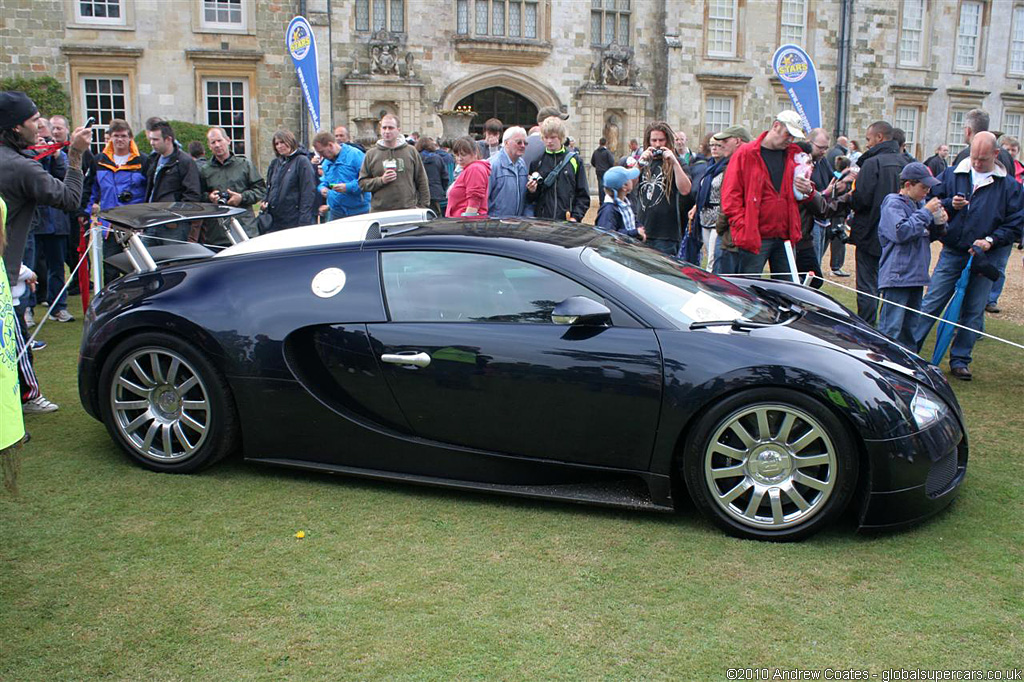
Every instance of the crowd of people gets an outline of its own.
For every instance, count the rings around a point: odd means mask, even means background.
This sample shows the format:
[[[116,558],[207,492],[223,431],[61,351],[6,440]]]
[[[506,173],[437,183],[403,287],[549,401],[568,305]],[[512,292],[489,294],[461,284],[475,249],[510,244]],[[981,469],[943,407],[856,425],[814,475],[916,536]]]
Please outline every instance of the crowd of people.
[[[1016,158],[1020,141],[988,132],[989,116],[977,109],[965,115],[965,149],[951,162],[945,143],[921,164],[906,151],[905,133],[882,120],[868,126],[863,153],[857,142],[819,128],[805,132],[799,114],[785,110],[757,137],[741,124],[704,134],[696,152],[689,149],[687,134],[654,120],[618,159],[602,138],[590,158],[598,186],[597,226],[633,236],[658,252],[705,264],[714,273],[791,275],[791,260],[800,273],[813,273],[813,287],[822,285],[822,259],[830,251],[828,269],[835,277],[849,277],[844,270],[846,243],[855,245],[857,312],[863,319],[914,350],[919,350],[934,321],[916,311],[934,315],[942,311],[968,261],[972,268],[958,331],[950,355],[951,376],[970,380],[971,353],[986,310],[996,313],[1012,244],[1020,242],[1024,217],[1024,166]],[[207,201],[245,208],[239,222],[250,236],[377,211],[427,207],[447,217],[532,218],[582,222],[592,207],[585,161],[567,133],[567,113],[543,107],[529,130],[491,118],[483,126],[483,139],[436,140],[402,132],[399,117],[388,113],[379,120],[379,139],[368,148],[352,140],[344,126],[314,134],[309,151],[285,128],[273,134],[274,157],[264,176],[246,157],[236,154],[227,130],[213,126],[207,133],[208,160],[201,143],[182,148],[170,123],[155,116],[144,123],[151,153],[141,154],[128,121],[114,119],[105,124],[105,148],[96,156],[89,151],[91,130],[71,129],[65,116],[42,117],[25,93],[4,92],[0,94],[0,196],[7,202],[4,259],[15,311],[16,347],[23,348],[38,303],[56,323],[73,321],[64,291],[66,267],[74,267],[85,242],[85,228],[99,211],[129,204],[172,201]],[[148,240],[226,245],[229,237],[218,221],[157,226],[143,232]],[[19,399],[24,413],[47,412],[58,408],[41,395],[32,367],[32,351],[45,347],[39,342],[19,356]],[[932,271],[930,242],[944,244]],[[102,247],[106,257],[120,249],[109,236]]]

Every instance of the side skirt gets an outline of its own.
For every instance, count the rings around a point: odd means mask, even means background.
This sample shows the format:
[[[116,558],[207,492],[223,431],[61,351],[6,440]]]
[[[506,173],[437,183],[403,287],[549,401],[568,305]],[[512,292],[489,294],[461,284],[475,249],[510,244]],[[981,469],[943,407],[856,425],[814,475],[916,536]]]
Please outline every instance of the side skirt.
[[[670,494],[671,486],[668,477],[651,474],[594,482],[566,483],[547,485],[511,485],[476,482],[320,463],[286,459],[260,458],[245,460],[257,463],[316,472],[348,475],[377,480],[401,482],[460,490],[496,493],[536,499],[545,499],[584,504],[639,510],[667,512],[674,511]]]

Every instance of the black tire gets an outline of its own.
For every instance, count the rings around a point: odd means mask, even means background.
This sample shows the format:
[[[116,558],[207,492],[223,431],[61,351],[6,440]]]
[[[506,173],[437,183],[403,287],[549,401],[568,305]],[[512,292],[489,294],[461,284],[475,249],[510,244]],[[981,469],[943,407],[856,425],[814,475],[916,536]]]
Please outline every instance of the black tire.
[[[178,337],[158,332],[147,332],[127,339],[119,344],[106,359],[100,374],[98,390],[101,417],[112,437],[137,464],[154,471],[169,473],[192,473],[211,465],[235,450],[240,440],[237,414],[229,386],[222,375],[203,353],[194,349]]]
[[[830,410],[817,401],[796,391],[779,388],[758,388],[737,393],[710,407],[687,437],[681,462],[683,479],[697,508],[730,535],[756,540],[791,541],[804,539],[832,522],[847,507],[855,492],[859,467],[859,454],[847,428]]]

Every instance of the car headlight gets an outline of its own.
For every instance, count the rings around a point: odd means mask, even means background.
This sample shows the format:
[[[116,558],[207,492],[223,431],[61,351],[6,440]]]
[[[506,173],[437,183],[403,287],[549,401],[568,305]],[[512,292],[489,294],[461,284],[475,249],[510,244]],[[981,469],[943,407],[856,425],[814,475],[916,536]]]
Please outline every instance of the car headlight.
[[[948,410],[947,405],[939,398],[923,387],[918,386],[910,405],[912,415],[918,427],[923,429],[944,418]]]

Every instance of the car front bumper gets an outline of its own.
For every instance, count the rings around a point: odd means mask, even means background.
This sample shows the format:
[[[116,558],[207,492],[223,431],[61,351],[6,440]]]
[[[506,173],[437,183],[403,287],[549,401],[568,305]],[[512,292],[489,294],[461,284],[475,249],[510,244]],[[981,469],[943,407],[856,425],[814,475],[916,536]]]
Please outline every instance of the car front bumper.
[[[870,482],[861,510],[859,530],[890,529],[913,524],[939,512],[952,502],[965,478],[968,458],[967,434],[956,417],[951,411],[943,420],[922,431],[898,438],[879,440],[865,440],[870,468]]]

